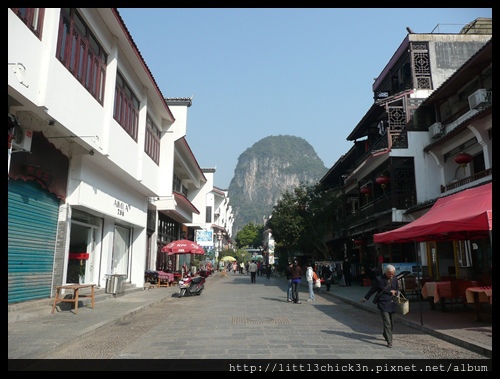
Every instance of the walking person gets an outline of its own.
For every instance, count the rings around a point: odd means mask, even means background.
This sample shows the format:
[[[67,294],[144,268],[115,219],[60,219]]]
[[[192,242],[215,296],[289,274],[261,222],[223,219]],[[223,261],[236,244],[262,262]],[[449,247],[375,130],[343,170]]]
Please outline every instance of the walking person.
[[[298,263],[295,259],[291,268],[292,286],[292,298],[293,302],[297,304],[302,304],[299,300],[299,290],[298,290],[302,275],[302,270]]]
[[[323,276],[326,287],[326,291],[329,292],[331,287],[333,277],[333,273],[329,265],[325,265],[323,268]]]
[[[351,265],[350,261],[346,258],[343,264],[343,270],[345,281],[345,286],[351,286],[352,275],[351,272]]]
[[[308,282],[309,297],[307,301],[310,302],[315,300],[314,287],[313,270],[311,261],[307,261],[306,275],[305,273],[307,284]]]
[[[271,266],[272,265],[268,264],[266,266],[266,275],[267,279],[270,279],[271,274],[272,270]]]
[[[394,324],[393,317],[397,307],[396,300],[396,296],[399,296],[398,283],[397,277],[395,275],[395,267],[392,265],[387,265],[382,275],[376,277],[370,289],[361,300],[361,304],[369,299],[374,293],[380,294],[377,304],[383,323],[383,336],[387,343],[387,348],[392,348],[393,337],[392,334]]]
[[[250,262],[248,270],[249,270],[251,277],[251,283],[256,283],[256,278],[257,268],[258,270],[257,264],[253,261],[251,262]]]
[[[285,268],[285,275],[288,283],[287,292],[287,302],[292,302],[292,273],[291,269],[292,267],[292,263],[289,261],[287,266]]]
[[[319,276],[314,268],[313,269],[313,290],[315,294],[317,294],[321,293],[321,288],[322,284],[320,276]]]

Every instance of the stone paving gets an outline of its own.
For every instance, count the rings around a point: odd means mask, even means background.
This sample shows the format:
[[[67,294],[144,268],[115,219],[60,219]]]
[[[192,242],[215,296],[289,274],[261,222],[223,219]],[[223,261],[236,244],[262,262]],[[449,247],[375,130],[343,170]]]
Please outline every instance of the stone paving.
[[[84,305],[76,315],[67,309],[50,315],[51,306],[30,313],[27,309],[9,313],[9,359],[55,358],[75,358],[74,351],[80,351],[77,358],[124,359],[377,359],[424,359],[436,356],[440,350],[458,359],[491,357],[492,345],[492,324],[474,322],[472,313],[454,307],[447,312],[426,309],[421,312],[419,302],[412,302],[410,314],[397,317],[393,349],[387,349],[381,334],[380,316],[371,301],[361,304],[359,300],[369,288],[358,285],[350,287],[332,286],[332,291],[319,294],[314,302],[307,302],[307,287],[302,285],[300,295],[302,304],[286,303],[286,283],[285,278],[257,276],[257,283],[251,284],[249,275],[230,274],[225,279],[215,274],[208,278],[206,288],[200,296],[177,298],[177,287],[172,287],[135,291],[118,297],[96,302],[94,310]]]

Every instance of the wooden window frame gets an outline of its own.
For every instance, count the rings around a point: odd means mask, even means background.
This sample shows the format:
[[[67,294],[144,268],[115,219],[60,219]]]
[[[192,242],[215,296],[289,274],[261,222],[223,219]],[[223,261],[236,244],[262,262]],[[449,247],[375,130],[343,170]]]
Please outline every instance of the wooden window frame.
[[[131,137],[137,142],[138,132],[138,127],[139,109],[140,103],[137,97],[129,86],[120,72],[117,72],[117,78],[115,88],[115,101],[113,115],[114,118]]]
[[[44,17],[45,8],[10,8],[26,25],[37,37],[40,41],[42,37],[42,33]]]
[[[102,106],[104,98],[104,88],[107,60],[107,55],[79,13],[73,8],[61,8],[59,30],[57,44],[56,57]]]
[[[160,150],[160,146],[161,132],[152,119],[148,113],[146,120],[145,146],[144,148],[147,155],[158,165],[159,165]]]

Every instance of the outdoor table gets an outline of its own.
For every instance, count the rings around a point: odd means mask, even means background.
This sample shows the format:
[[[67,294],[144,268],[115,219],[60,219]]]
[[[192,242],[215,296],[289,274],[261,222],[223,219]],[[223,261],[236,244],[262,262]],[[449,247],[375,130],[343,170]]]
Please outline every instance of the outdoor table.
[[[455,293],[454,295],[452,289],[451,281],[442,281],[440,282],[426,282],[423,287],[421,293],[423,298],[429,298],[429,302],[432,309],[435,309],[435,304],[441,302],[441,308],[444,312],[446,309],[445,304],[446,298],[451,299],[458,297]],[[471,281],[471,285],[476,285],[477,281]],[[460,283],[460,280],[456,281]]]
[[[481,321],[481,317],[482,303],[487,303],[492,304],[492,286],[484,286],[480,287],[471,287],[466,289],[466,295],[467,303],[474,303],[476,316],[476,321]]]
[[[423,287],[421,293],[423,298],[429,298],[429,303],[432,309],[435,309],[435,304],[441,301],[441,305],[443,310],[445,309],[445,298],[451,296],[451,283],[448,281],[441,282],[426,282]]]
[[[162,271],[158,271],[158,274],[157,287],[169,287],[174,281],[174,275],[173,273],[169,273]]]
[[[56,295],[53,304],[51,313],[54,313],[57,303],[62,302],[68,302],[73,303],[74,313],[76,314],[78,311],[78,305],[79,297],[91,297],[91,306],[93,310],[95,298],[94,293],[94,288],[97,284],[69,284],[65,285],[56,286]],[[65,298],[61,297],[61,291],[66,289],[73,290],[73,294],[71,298]],[[91,287],[91,291],[90,295],[88,294],[79,294],[79,290],[85,288]]]

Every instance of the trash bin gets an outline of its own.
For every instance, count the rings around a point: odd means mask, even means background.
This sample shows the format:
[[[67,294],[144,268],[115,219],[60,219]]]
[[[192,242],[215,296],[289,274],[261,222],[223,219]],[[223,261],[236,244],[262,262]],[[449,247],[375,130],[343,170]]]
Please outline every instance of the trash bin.
[[[123,293],[124,289],[123,283],[124,279],[125,281],[126,275],[120,274],[107,274],[106,277],[106,293],[116,294],[120,294]]]

